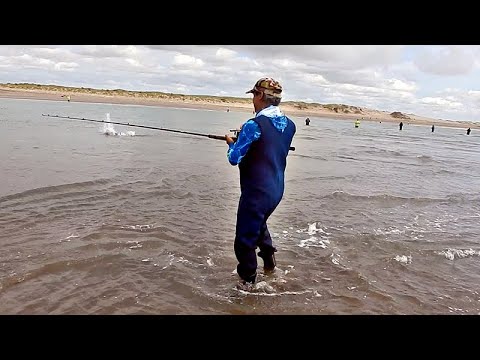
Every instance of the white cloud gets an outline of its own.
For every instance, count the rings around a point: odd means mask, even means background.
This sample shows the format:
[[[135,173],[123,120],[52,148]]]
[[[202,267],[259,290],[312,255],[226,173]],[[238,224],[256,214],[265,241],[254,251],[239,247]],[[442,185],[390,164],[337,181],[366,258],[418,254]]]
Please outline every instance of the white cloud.
[[[463,104],[457,101],[453,101],[445,98],[433,97],[426,97],[420,99],[420,102],[426,104],[437,106],[455,108],[459,108],[463,106]]]
[[[183,67],[187,67],[198,68],[203,66],[204,64],[203,60],[199,59],[192,56],[182,54],[178,54],[174,56],[173,65],[175,65]]]
[[[129,64],[135,67],[143,67],[143,66],[138,60],[129,58],[126,58],[125,61]]]
[[[59,62],[54,65],[55,70],[64,71],[71,71],[76,70],[74,69],[78,67],[78,64],[71,62]]]
[[[237,53],[235,51],[220,47],[216,52],[215,56],[219,59],[225,60],[234,58]]]
[[[419,54],[414,62],[421,71],[437,75],[461,75],[470,73],[473,69],[476,62],[473,49],[462,46],[443,46],[439,47],[429,47],[421,49]]]
[[[408,83],[398,79],[387,79],[385,83],[389,85],[387,86],[393,90],[412,92],[416,90],[416,84],[409,82]]]
[[[134,57],[138,55],[141,51],[135,46],[131,46],[109,45],[84,45],[79,48],[78,54],[82,55],[86,55],[94,57]]]
[[[219,94],[225,96],[249,97],[244,93],[261,77],[270,76],[280,80],[284,88],[284,101],[295,100],[323,103],[341,103],[390,111],[414,112],[424,116],[438,116],[463,120],[474,115],[480,119],[480,46],[423,46],[277,45],[84,45],[48,45],[16,46],[0,45],[0,75],[3,82],[55,83],[60,85],[139,90],[177,92],[188,94]]]

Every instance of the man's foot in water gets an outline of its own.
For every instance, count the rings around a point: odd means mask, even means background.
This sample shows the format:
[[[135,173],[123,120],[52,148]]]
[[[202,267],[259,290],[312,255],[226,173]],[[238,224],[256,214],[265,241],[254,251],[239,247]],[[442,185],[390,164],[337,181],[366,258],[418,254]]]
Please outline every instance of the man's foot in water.
[[[271,254],[266,254],[261,251],[258,254],[258,256],[262,258],[264,262],[264,272],[267,273],[271,273],[275,271],[276,265],[276,261],[275,257],[274,252],[270,253]]]

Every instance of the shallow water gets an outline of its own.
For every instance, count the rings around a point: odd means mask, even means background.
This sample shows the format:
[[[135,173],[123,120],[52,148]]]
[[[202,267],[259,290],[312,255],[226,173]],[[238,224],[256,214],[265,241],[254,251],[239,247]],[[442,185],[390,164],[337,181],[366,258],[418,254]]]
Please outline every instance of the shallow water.
[[[405,125],[401,132],[396,124],[364,122],[355,130],[353,122],[312,118],[311,126],[304,126],[304,118],[292,117],[297,125],[296,150],[289,155],[284,199],[268,223],[277,249],[277,273],[266,276],[259,267],[259,281],[254,289],[238,290],[233,243],[239,189],[237,168],[227,163],[225,142],[201,137],[114,125],[106,128],[103,124],[43,117],[45,113],[104,120],[109,113],[111,120],[203,133],[222,135],[244,122],[250,114],[230,112],[119,105],[0,99],[0,314],[476,314],[480,313],[480,237],[480,157],[478,133],[465,136],[465,129],[437,128],[433,134],[428,126]]]

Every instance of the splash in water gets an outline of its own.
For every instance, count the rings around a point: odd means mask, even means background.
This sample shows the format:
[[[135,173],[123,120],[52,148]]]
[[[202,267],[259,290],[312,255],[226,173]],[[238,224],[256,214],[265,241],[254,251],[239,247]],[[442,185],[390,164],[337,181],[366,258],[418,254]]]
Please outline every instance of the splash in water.
[[[105,121],[107,122],[103,126],[103,130],[100,131],[105,135],[116,136],[135,136],[135,131],[117,132],[114,127],[113,124],[109,123],[111,121],[110,118],[110,113],[106,113],[106,117]]]

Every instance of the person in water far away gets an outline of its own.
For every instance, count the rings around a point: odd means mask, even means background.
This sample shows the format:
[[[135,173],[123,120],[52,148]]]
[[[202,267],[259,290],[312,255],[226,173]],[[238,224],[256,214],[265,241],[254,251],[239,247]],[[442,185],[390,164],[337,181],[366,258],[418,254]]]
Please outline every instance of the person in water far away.
[[[247,121],[242,125],[236,142],[228,135],[224,135],[228,145],[227,156],[229,163],[233,166],[238,165],[240,174],[240,185],[241,193],[238,206],[234,250],[238,263],[237,272],[243,283],[255,283],[257,275],[257,258],[256,249],[259,248],[258,256],[263,259],[264,272],[273,272],[276,266],[275,254],[277,250],[273,245],[271,236],[267,227],[267,221],[279,204],[284,194],[284,177],[289,149],[296,131],[296,126],[294,122],[281,112],[279,106],[282,95],[282,87],[280,83],[271,78],[261,78],[248,93],[252,93],[255,116]]]

